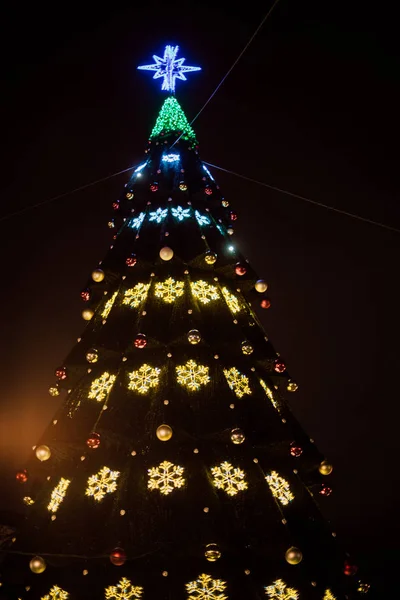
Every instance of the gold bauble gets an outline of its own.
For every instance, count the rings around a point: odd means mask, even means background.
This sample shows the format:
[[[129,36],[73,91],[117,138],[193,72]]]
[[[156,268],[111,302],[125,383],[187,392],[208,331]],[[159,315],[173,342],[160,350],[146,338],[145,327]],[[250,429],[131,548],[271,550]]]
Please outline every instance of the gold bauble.
[[[222,200],[222,205],[223,207],[227,207],[229,206],[229,202],[226,200]]]
[[[51,452],[50,448],[46,445],[40,445],[36,447],[35,452],[36,456],[41,462],[45,461],[49,459],[51,455]]]
[[[298,389],[298,384],[295,382],[291,380],[289,380],[287,384],[287,391],[292,392],[296,392]]]
[[[24,504],[28,506],[33,505],[35,501],[30,497],[28,496],[24,496],[23,499]]]
[[[255,284],[255,288],[257,292],[261,293],[265,292],[268,288],[268,284],[263,280],[258,280]]]
[[[49,394],[54,397],[58,396],[60,393],[58,388],[54,386],[53,386],[49,388]]]
[[[87,321],[89,321],[93,318],[94,314],[94,311],[90,309],[86,309],[82,311],[82,318]]]
[[[165,246],[159,251],[159,255],[162,260],[167,261],[171,260],[173,257],[174,253],[172,249],[170,247],[166,246]]]
[[[216,264],[215,263],[217,259],[217,255],[215,253],[209,252],[205,255],[205,262],[210,265]]]
[[[214,562],[218,560],[221,556],[221,552],[216,544],[212,543],[207,545],[205,551],[205,555],[206,559],[210,562]]]
[[[87,351],[86,356],[86,360],[90,363],[92,364],[97,362],[98,358],[98,352],[95,348],[91,348]]]
[[[187,335],[189,343],[193,344],[194,345],[198,344],[201,340],[201,335],[199,331],[195,329],[193,329],[189,331]]]
[[[236,428],[231,430],[231,435],[230,433],[231,440],[234,444],[238,445],[243,443],[245,440],[245,436],[242,430],[238,428]]]
[[[241,346],[242,352],[244,355],[248,355],[252,354],[253,350],[253,346],[247,341],[243,341]]]
[[[29,564],[30,569],[33,573],[38,574],[39,574],[45,571],[46,567],[46,563],[44,559],[43,558],[39,556],[34,556],[36,557],[32,558]]]
[[[326,476],[331,474],[333,470],[333,465],[327,461],[325,460],[321,462],[319,466],[319,471],[322,475]]]
[[[156,432],[157,438],[161,441],[166,441],[170,440],[173,434],[172,428],[168,425],[166,424],[162,424],[157,428]]]
[[[302,553],[298,548],[294,547],[290,547],[286,552],[285,554],[285,558],[288,563],[292,565],[296,565],[300,563],[301,562],[303,557]]]
[[[105,276],[104,271],[100,269],[95,269],[92,273],[92,277],[93,281],[98,282],[100,282],[104,280]]]
[[[235,230],[231,227],[228,227],[227,230],[228,235],[233,235],[234,231]]]

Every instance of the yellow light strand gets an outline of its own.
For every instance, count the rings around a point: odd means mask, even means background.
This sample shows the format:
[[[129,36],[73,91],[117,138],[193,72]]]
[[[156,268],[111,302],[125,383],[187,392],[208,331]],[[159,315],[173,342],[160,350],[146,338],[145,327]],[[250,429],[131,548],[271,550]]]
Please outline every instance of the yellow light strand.
[[[219,295],[217,287],[212,285],[207,284],[207,282],[203,280],[199,280],[191,283],[191,289],[193,296],[199,300],[202,304],[207,304],[213,300],[217,300],[219,297]]]
[[[248,488],[248,484],[245,480],[245,473],[241,469],[233,467],[229,462],[225,461],[218,466],[212,468],[211,470],[213,477],[213,482],[216,487],[225,491],[228,495],[232,496],[236,495],[240,491],[242,491]]]
[[[155,283],[155,296],[162,298],[163,301],[167,303],[171,303],[175,302],[176,298],[181,297],[184,293],[184,281],[176,281],[170,277],[163,282]]]
[[[67,489],[70,484],[70,480],[63,478],[61,478],[58,484],[53,490],[51,494],[50,501],[47,507],[49,511],[54,513],[58,510],[59,506],[63,501],[66,494]]]
[[[128,389],[130,390],[139,392],[140,394],[144,394],[148,392],[151,388],[157,387],[159,383],[159,375],[162,370],[158,368],[154,368],[147,364],[143,364],[139,369],[128,374],[130,381],[128,384]]]
[[[272,392],[265,382],[264,380],[260,379],[259,381],[265,392],[265,393],[275,409],[279,411],[279,407],[277,401],[276,401]]]
[[[185,484],[185,480],[182,476],[184,472],[184,468],[168,461],[164,461],[157,467],[153,467],[148,470],[149,479],[148,482],[148,488],[151,490],[159,490],[161,494],[166,495],[170,493],[176,488],[180,488]]]
[[[188,594],[187,600],[227,600],[229,597],[223,594],[226,588],[226,582],[219,579],[215,580],[209,575],[205,574],[201,574],[196,581],[193,581],[186,584],[186,589],[189,595]]]
[[[95,379],[92,383],[88,394],[88,398],[97,400],[97,402],[101,402],[107,395],[110,391],[116,379],[116,375],[111,375],[107,372],[104,372],[99,378]]]
[[[286,584],[282,579],[277,579],[272,585],[265,587],[266,594],[270,600],[299,600],[299,595],[298,591],[293,588],[288,588]]]
[[[199,365],[192,359],[187,361],[185,365],[180,365],[176,366],[177,382],[187,388],[191,391],[195,391],[199,390],[201,385],[207,385],[210,380],[208,367],[203,365]]]
[[[336,598],[332,593],[330,589],[327,589],[325,592],[323,599],[324,600],[336,600]]]
[[[116,481],[120,474],[118,471],[112,471],[105,465],[98,473],[93,475],[88,478],[87,487],[85,495],[93,497],[97,501],[102,500],[106,494],[112,493],[116,491],[117,485]]]
[[[287,505],[295,498],[290,489],[289,483],[275,471],[273,471],[265,477],[273,496],[283,505]]]
[[[138,600],[142,598],[143,588],[138,586],[133,586],[130,580],[125,577],[123,577],[116,586],[111,586],[105,589],[105,600],[127,600],[136,599]]]
[[[112,308],[118,293],[119,292],[115,292],[111,298],[107,301],[101,314],[101,315],[103,319],[107,319]]]
[[[240,304],[238,298],[231,293],[226,287],[222,287],[221,291],[228,306],[230,310],[233,314],[240,312],[241,309]]]
[[[249,386],[249,380],[246,376],[242,374],[234,367],[230,369],[225,369],[223,371],[229,386],[233,391],[236,395],[236,396],[240,398],[247,394],[249,396],[252,392]]]
[[[124,294],[123,304],[128,305],[133,308],[137,308],[145,299],[147,297],[148,291],[150,287],[150,283],[148,284],[142,283],[138,283],[132,288],[125,291]]]
[[[58,586],[54,586],[50,589],[49,594],[48,594],[42,597],[41,600],[68,600],[69,597],[69,593],[63,590],[59,587]]]

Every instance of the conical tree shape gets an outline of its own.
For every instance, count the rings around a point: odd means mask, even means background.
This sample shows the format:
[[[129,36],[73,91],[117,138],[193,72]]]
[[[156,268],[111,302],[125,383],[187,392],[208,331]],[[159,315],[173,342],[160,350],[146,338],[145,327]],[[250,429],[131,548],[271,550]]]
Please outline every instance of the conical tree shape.
[[[81,600],[93,599],[204,600],[312,600],[353,598],[352,569],[316,506],[316,498],[324,499],[331,491],[324,481],[331,469],[291,414],[284,397],[297,388],[261,326],[252,307],[269,307],[264,284],[237,249],[231,237],[236,217],[193,146],[194,135],[179,111],[173,118],[165,107],[178,106],[174,98],[166,99],[148,145],[145,161],[138,167],[113,208],[111,248],[81,292],[86,320],[91,317],[79,341],[57,371],[51,395],[64,394],[64,401],[17,479],[27,519],[3,564],[1,580],[5,598]],[[167,133],[187,132],[172,149],[161,143]]]
[[[165,100],[150,136],[150,139],[154,139],[161,135],[166,135],[172,133],[176,134],[177,138],[181,134],[181,138],[196,143],[196,139],[195,134],[187,119],[185,114],[175,97],[171,96]]]

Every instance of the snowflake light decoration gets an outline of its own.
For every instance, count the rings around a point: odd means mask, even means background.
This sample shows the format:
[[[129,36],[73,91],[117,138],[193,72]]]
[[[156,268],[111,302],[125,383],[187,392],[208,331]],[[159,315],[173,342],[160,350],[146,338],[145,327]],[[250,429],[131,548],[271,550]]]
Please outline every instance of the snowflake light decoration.
[[[130,381],[128,385],[128,389],[144,394],[148,392],[150,388],[157,387],[159,382],[159,375],[162,370],[158,368],[154,368],[147,364],[143,364],[139,369],[128,374]]]
[[[48,594],[42,597],[41,600],[68,600],[69,597],[69,593],[63,590],[59,587],[58,586],[54,586],[50,589],[49,594]]]
[[[132,288],[125,291],[124,295],[123,304],[128,305],[133,308],[137,308],[145,299],[147,295],[148,291],[150,287],[150,283],[147,284],[143,283],[138,283]]]
[[[167,153],[169,154],[164,154],[162,157],[162,162],[167,163],[175,163],[180,161],[180,155],[176,153]]]
[[[290,489],[289,483],[275,471],[273,471],[265,477],[273,496],[283,505],[287,505],[295,498]]]
[[[107,372],[104,372],[100,377],[94,380],[91,384],[90,390],[88,396],[89,399],[94,399],[100,402],[105,398],[110,391],[116,379],[116,375],[111,375]]]
[[[206,216],[199,213],[200,212],[196,210],[195,212],[195,216],[197,221],[200,226],[210,224],[210,219]]]
[[[172,492],[176,488],[180,488],[185,484],[185,480],[182,476],[184,472],[184,468],[176,465],[168,461],[164,461],[157,467],[153,467],[148,470],[149,479],[148,482],[148,487],[150,490],[154,490],[158,489],[163,495],[167,495]]]
[[[240,491],[242,491],[248,488],[248,484],[245,480],[245,473],[241,469],[233,467],[229,462],[225,461],[218,466],[212,468],[211,470],[213,477],[213,482],[216,487],[225,491],[228,495],[232,496],[236,495]]]
[[[203,280],[199,280],[191,283],[191,288],[193,296],[197,298],[201,303],[206,304],[213,300],[217,300],[219,298],[219,294],[217,289],[214,285],[207,284],[207,282]]]
[[[201,574],[196,581],[193,581],[186,584],[186,589],[189,594],[187,600],[227,600],[228,597],[223,594],[226,588],[226,582],[219,579],[215,580],[209,575],[205,574]]]
[[[161,223],[161,221],[165,219],[168,213],[168,209],[163,209],[159,208],[155,211],[149,213],[149,221],[154,221],[157,223]]]
[[[241,308],[239,302],[239,301],[236,296],[234,296],[226,287],[222,287],[221,291],[228,306],[230,310],[233,314],[240,312]]]
[[[139,70],[155,71],[153,79],[163,78],[162,89],[173,93],[175,92],[175,79],[186,80],[187,79],[184,73],[187,72],[200,71],[200,67],[189,66],[183,65],[185,58],[177,59],[176,58],[179,48],[178,46],[166,45],[163,58],[153,55],[155,63],[150,65],[143,65],[138,67]]]
[[[332,593],[330,589],[327,589],[325,592],[323,599],[324,600],[336,600],[336,598]]]
[[[101,314],[101,315],[103,319],[107,319],[112,308],[118,293],[119,292],[115,292],[111,298],[107,301]]]
[[[171,208],[172,215],[180,221],[190,217],[190,209],[185,209],[181,206],[177,206],[176,208]]]
[[[275,409],[279,411],[279,407],[277,401],[276,401],[272,392],[265,382],[264,380],[260,379],[260,383],[266,394],[268,398],[271,402]]]
[[[209,372],[209,367],[202,365],[198,365],[194,360],[190,359],[186,363],[185,365],[180,365],[176,366],[177,378],[177,382],[192,391],[196,391],[199,390],[201,385],[206,385],[210,381]]]
[[[139,229],[145,217],[145,213],[143,212],[142,212],[136,217],[132,218],[129,222],[129,226],[130,228]]]
[[[126,577],[123,577],[116,586],[111,586],[105,589],[105,600],[123,600],[140,599],[142,598],[143,588],[138,586],[134,586]]]
[[[163,301],[167,303],[171,303],[175,302],[176,298],[181,297],[184,293],[184,281],[176,281],[170,277],[163,282],[155,283],[155,296],[162,298]]]
[[[245,394],[250,395],[252,392],[249,386],[249,380],[246,376],[242,374],[234,367],[230,369],[224,369],[223,371],[229,386],[233,391],[237,397],[242,398]]]
[[[299,595],[298,591],[293,588],[288,588],[284,581],[278,578],[272,585],[264,587],[266,594],[270,600],[299,600]]]
[[[117,471],[112,471],[106,465],[100,469],[98,473],[93,475],[88,478],[87,487],[85,495],[93,497],[96,501],[102,500],[106,494],[113,493],[117,488],[116,481],[121,473]]]
[[[58,484],[53,490],[51,494],[50,501],[47,507],[48,511],[55,513],[64,499],[67,489],[71,482],[67,479],[61,478]]]

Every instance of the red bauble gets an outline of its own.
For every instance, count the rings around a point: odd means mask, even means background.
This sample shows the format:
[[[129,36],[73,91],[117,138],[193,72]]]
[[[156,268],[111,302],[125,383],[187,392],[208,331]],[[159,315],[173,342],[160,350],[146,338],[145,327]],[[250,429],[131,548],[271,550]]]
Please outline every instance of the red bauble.
[[[205,189],[205,193],[208,195],[211,195],[213,193],[211,188],[210,187],[206,187]]]
[[[147,344],[147,339],[145,334],[138,333],[134,340],[134,346],[139,349],[140,349],[144,348]]]
[[[112,208],[115,210],[118,210],[120,207],[119,202],[115,202],[112,204]]]
[[[344,568],[343,570],[344,574],[348,576],[352,576],[355,575],[358,570],[358,567],[350,562],[351,561],[346,560],[344,564]]]
[[[286,370],[286,366],[283,360],[281,359],[276,359],[274,362],[274,370],[278,373],[282,373]]]
[[[90,297],[90,290],[88,289],[84,289],[86,290],[82,290],[80,295],[83,300],[85,301],[89,301]]]
[[[230,213],[230,218],[232,221],[236,221],[238,217],[236,213],[232,211]]]
[[[110,560],[113,565],[118,566],[122,566],[126,561],[126,555],[125,551],[121,548],[116,548],[111,552],[110,556]]]
[[[66,367],[61,367],[57,369],[56,368],[55,375],[59,380],[65,380],[67,377]]]
[[[100,436],[98,433],[92,432],[86,441],[87,446],[91,449],[97,449],[100,445],[101,439],[100,441]]]
[[[296,458],[301,456],[303,452],[303,449],[300,447],[295,445],[291,445],[290,452],[291,455]]]
[[[260,304],[261,308],[266,309],[270,308],[271,304],[271,301],[267,298],[265,298],[261,300]]]
[[[135,256],[134,254],[127,258],[125,262],[126,262],[127,266],[132,267],[136,264],[137,260],[136,255]]]
[[[321,495],[326,496],[326,497],[331,495],[332,491],[332,488],[323,484],[319,492]]]
[[[26,469],[23,470],[16,473],[16,480],[20,483],[26,483],[26,482],[28,479],[28,473]]]
[[[158,189],[158,184],[156,183],[154,183],[150,185],[150,189],[152,192],[156,192]]]
[[[235,267],[235,272],[238,276],[242,276],[246,274],[247,270],[245,266],[243,264],[237,263]]]

